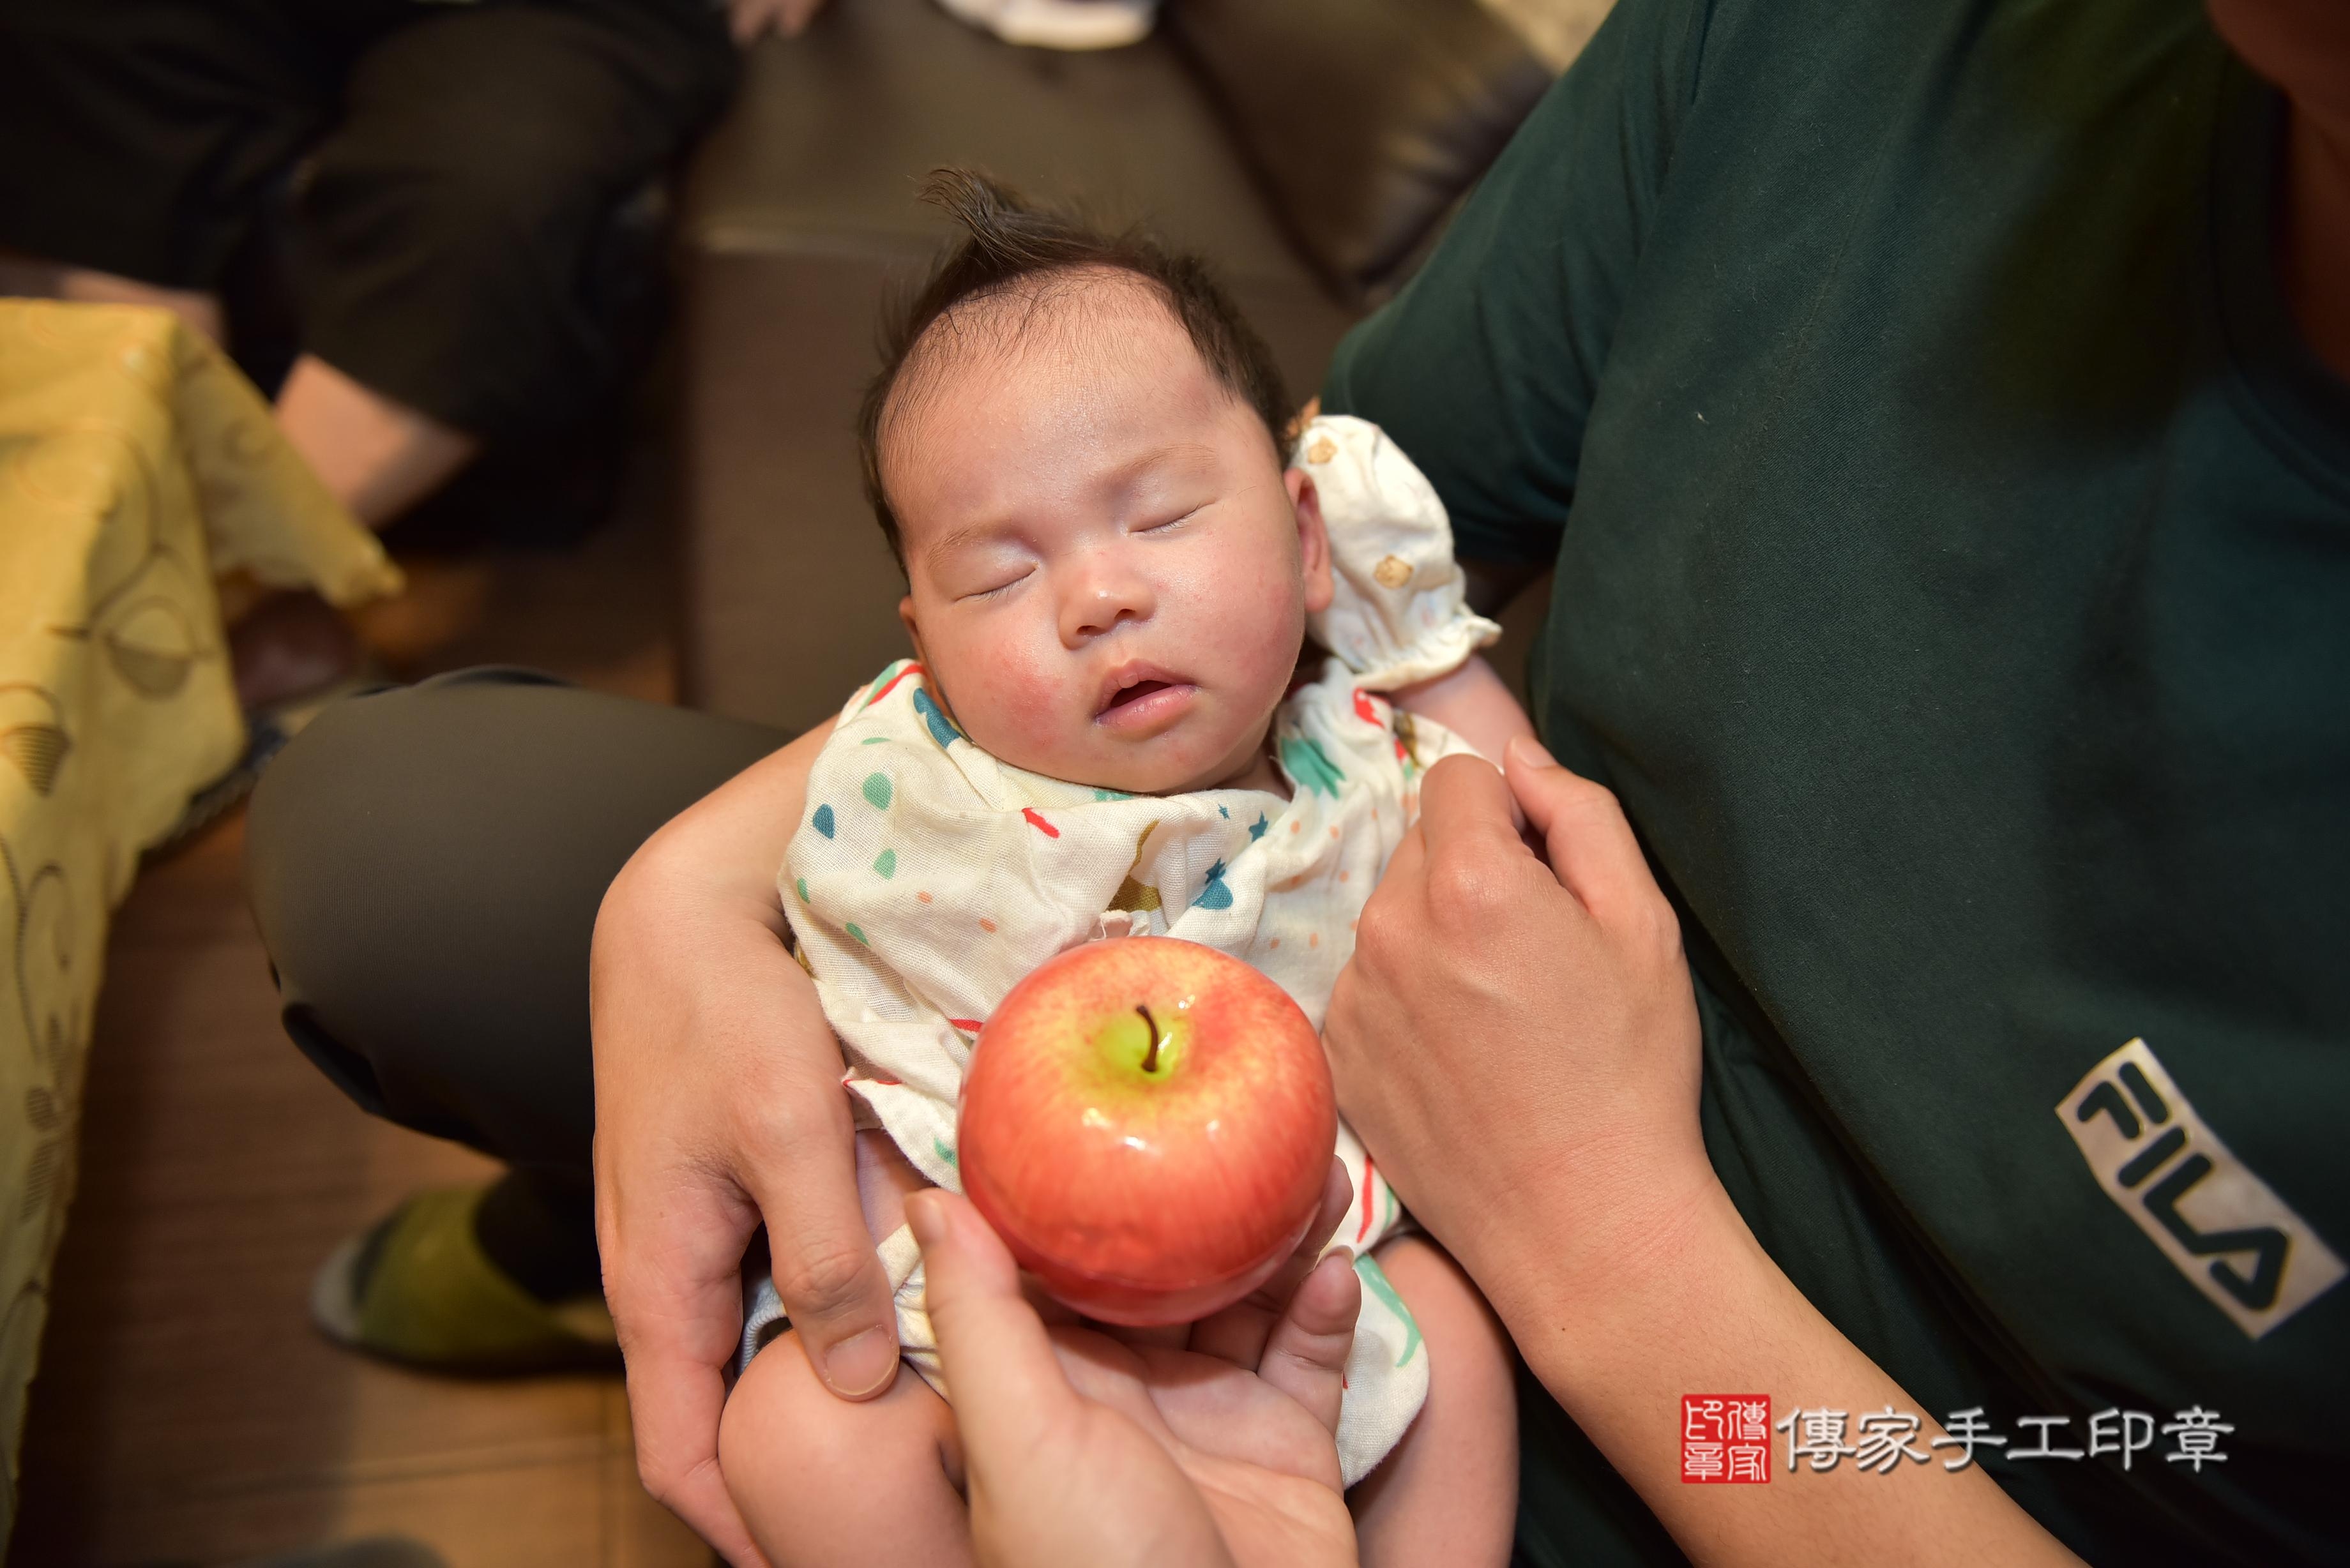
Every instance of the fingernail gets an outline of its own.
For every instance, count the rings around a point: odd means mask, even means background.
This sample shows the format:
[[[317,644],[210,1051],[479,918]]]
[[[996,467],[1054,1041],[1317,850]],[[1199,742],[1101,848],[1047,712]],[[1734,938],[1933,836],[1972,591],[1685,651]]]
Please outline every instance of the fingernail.
[[[1513,738],[1508,748],[1523,766],[1535,769],[1550,769],[1559,765],[1552,755],[1534,739],[1523,736]]]
[[[905,1202],[905,1220],[918,1244],[925,1250],[944,1236],[946,1226],[941,1199],[930,1190],[910,1194]]]
[[[898,1345],[879,1328],[868,1328],[833,1346],[826,1355],[825,1369],[827,1381],[838,1394],[856,1398],[875,1391],[891,1376],[898,1359]]]

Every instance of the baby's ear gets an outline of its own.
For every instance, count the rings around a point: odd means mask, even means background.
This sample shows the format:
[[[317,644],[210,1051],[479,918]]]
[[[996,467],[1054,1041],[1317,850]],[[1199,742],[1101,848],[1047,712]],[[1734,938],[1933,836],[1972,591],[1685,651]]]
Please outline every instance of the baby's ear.
[[[1319,614],[1329,607],[1335,592],[1329,539],[1313,480],[1302,468],[1290,467],[1284,477],[1298,528],[1305,607],[1309,614]]]
[[[901,598],[898,607],[898,614],[909,636],[917,662],[927,663],[912,597],[910,593]]]

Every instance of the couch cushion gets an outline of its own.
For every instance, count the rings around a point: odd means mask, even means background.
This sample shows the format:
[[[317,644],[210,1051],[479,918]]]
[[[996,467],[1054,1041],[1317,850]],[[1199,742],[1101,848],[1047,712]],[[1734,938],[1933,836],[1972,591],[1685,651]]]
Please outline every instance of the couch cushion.
[[[836,711],[854,685],[907,649],[893,609],[903,584],[864,500],[853,431],[859,394],[876,369],[879,310],[892,291],[918,279],[949,229],[914,197],[923,173],[941,163],[976,164],[1039,196],[1076,197],[1109,216],[1147,216],[1175,243],[1208,254],[1280,359],[1296,398],[1310,394],[1351,313],[1336,303],[1285,239],[1194,74],[1166,37],[1091,57],[1015,49],[952,21],[930,0],[832,0],[803,38],[766,41],[750,52],[737,105],[697,157],[681,202],[684,402],[679,431],[685,508],[683,680],[688,700],[716,711],[798,728]]]
[[[1037,197],[1076,202],[1108,223],[1145,218],[1175,244],[1211,255],[1226,276],[1311,284],[1315,275],[1297,257],[1235,153],[1228,130],[1180,53],[1162,36],[1119,50],[1075,55],[1014,47],[951,18],[931,0],[833,0],[797,40],[766,39],[747,53],[735,107],[697,153],[681,202],[680,234],[689,251],[730,254],[854,249],[927,260],[950,235],[943,219],[914,200],[921,177],[939,165],[976,166]]]
[[[1171,0],[1165,24],[1217,96],[1253,170],[1295,243],[1335,291],[1358,303],[1372,303],[1397,286],[1429,231],[1479,176],[1607,10],[1610,0]]]

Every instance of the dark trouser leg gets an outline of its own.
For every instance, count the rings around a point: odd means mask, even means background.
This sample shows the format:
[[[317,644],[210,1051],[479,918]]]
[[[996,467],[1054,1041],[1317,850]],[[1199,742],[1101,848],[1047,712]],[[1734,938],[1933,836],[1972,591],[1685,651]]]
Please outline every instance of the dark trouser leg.
[[[0,0],[0,242],[40,257],[176,288],[213,290],[270,189],[324,125],[343,64],[285,5],[264,0]]]
[[[690,0],[570,0],[570,4],[410,6],[414,18],[367,47],[349,73],[339,121],[317,146],[299,198],[306,348],[366,387],[462,431],[493,440],[558,430],[610,389],[622,366],[616,317],[633,280],[614,276],[607,237],[614,213],[659,177],[723,106],[737,66],[722,10]]]
[[[362,1108],[411,1128],[463,1142],[510,1163],[520,1179],[484,1204],[484,1243],[524,1284],[546,1296],[594,1284],[587,1192],[593,1111],[587,984],[589,940],[603,890],[628,857],[664,821],[788,738],[764,727],[570,688],[521,671],[472,670],[348,701],[325,711],[274,763],[255,793],[248,825],[248,883],[257,921],[278,978],[288,1034]]]

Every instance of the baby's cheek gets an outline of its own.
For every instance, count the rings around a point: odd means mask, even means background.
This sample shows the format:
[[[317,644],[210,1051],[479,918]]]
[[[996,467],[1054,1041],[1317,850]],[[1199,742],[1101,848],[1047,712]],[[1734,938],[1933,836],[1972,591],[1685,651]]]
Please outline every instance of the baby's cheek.
[[[967,720],[972,737],[983,748],[1005,760],[1035,771],[1052,771],[1045,765],[1067,742],[1064,733],[1069,700],[1059,680],[1035,661],[999,654],[981,660],[967,680],[976,688]]]
[[[1231,651],[1251,671],[1264,671],[1266,678],[1285,685],[1305,628],[1301,588],[1295,581],[1273,571],[1226,576],[1218,601],[1216,645]]]

